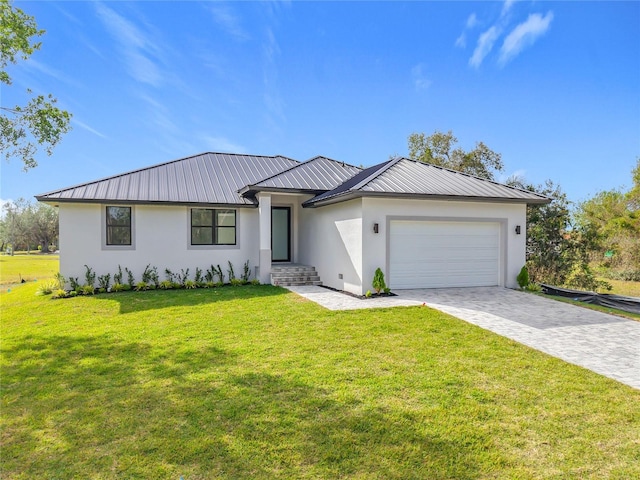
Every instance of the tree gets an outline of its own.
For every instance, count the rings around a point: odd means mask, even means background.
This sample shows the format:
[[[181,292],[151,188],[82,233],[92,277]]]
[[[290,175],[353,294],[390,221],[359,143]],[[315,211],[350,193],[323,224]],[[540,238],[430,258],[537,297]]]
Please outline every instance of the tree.
[[[58,212],[54,207],[41,203],[31,204],[23,199],[19,199],[15,202],[4,204],[4,217],[0,221],[0,239],[3,251],[6,245],[11,245],[12,250],[22,249],[27,250],[40,246],[43,253],[49,253],[49,246],[57,240],[59,230],[58,225]]]
[[[461,148],[455,146],[458,140],[451,131],[444,133],[437,131],[427,137],[424,133],[413,133],[408,138],[409,157],[427,163],[447,168],[494,181],[494,172],[503,170],[503,165],[500,154],[493,151],[482,142],[477,142],[474,149],[466,152]]]
[[[632,173],[634,184],[630,191],[624,192],[618,189],[599,192],[592,198],[579,204],[575,215],[576,227],[589,249],[589,258],[594,263],[614,271],[614,276],[627,276],[631,279],[640,277],[640,158]]]
[[[21,159],[25,171],[38,165],[35,156],[39,145],[43,146],[47,155],[51,155],[55,146],[59,143],[63,135],[70,130],[71,114],[56,107],[57,100],[50,94],[33,96],[33,92],[27,88],[27,93],[31,98],[26,105],[9,107],[0,106],[0,152],[8,162],[13,157]],[[0,0],[0,82],[6,85],[11,85],[12,81],[6,69],[9,64],[16,64],[19,59],[27,60],[33,52],[41,47],[41,42],[34,42],[32,38],[41,36],[45,30],[38,30],[34,17],[27,15],[21,10],[12,6],[9,0]]]

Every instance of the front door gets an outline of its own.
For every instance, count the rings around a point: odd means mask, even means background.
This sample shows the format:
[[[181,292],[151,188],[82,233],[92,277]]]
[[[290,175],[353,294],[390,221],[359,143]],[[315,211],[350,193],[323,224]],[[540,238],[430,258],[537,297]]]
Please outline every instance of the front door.
[[[290,239],[291,237],[291,207],[272,207],[271,217],[271,240],[272,262],[291,262],[291,257]]]

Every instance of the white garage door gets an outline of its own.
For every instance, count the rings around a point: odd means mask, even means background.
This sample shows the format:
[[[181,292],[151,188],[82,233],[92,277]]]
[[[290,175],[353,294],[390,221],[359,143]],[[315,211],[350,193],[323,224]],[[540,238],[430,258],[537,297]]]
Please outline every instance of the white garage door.
[[[499,284],[500,253],[500,224],[487,222],[422,221],[392,221],[390,225],[390,287],[394,289],[483,286],[495,286]]]

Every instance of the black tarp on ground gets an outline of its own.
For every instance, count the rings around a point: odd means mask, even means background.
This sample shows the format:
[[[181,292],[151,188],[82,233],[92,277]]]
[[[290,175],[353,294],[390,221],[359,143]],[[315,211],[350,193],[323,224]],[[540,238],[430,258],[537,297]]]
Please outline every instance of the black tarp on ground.
[[[632,313],[640,314],[640,298],[631,297],[609,294],[600,294],[593,292],[575,290],[567,289],[541,284],[542,290],[545,294],[560,296],[583,302],[616,309]]]

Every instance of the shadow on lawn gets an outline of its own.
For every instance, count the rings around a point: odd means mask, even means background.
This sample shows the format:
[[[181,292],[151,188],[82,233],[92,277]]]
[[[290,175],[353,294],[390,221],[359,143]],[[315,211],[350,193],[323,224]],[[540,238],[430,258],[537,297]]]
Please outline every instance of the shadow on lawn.
[[[121,292],[110,294],[104,294],[96,295],[96,298],[117,301],[120,305],[120,314],[180,306],[195,306],[221,302],[226,302],[245,299],[252,299],[282,295],[289,293],[287,289],[265,285],[247,285],[239,287],[226,286],[212,289],[174,290],[158,290]]]
[[[4,422],[2,478],[21,474],[34,478],[111,477],[116,476],[150,478],[293,478],[308,477],[335,478],[346,476],[365,478],[475,478],[480,475],[477,464],[488,447],[486,438],[444,438],[424,417],[407,410],[367,406],[356,400],[336,401],[332,391],[263,371],[254,363],[244,365],[241,356],[214,347],[190,349],[188,343],[160,348],[142,343],[130,343],[108,336],[88,337],[25,338],[23,342],[4,351],[2,402]]]

